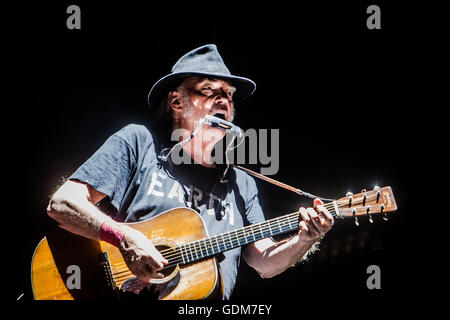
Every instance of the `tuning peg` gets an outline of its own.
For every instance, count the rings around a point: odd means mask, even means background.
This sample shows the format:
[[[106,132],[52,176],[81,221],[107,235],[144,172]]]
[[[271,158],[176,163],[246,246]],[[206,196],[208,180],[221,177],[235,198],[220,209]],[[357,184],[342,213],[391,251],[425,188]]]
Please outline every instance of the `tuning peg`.
[[[385,206],[383,203],[380,207],[380,213],[382,214],[382,218],[384,221],[388,221],[389,219],[389,218],[386,212],[384,212]]]
[[[362,189],[361,192],[361,193],[365,193],[367,190],[366,189]]]
[[[373,219],[371,214],[370,213],[370,207],[367,207],[366,209],[366,213],[369,217],[369,222],[372,223],[373,223]]]
[[[381,195],[380,188],[379,186],[375,185],[373,189],[373,190],[377,190],[376,198],[376,202],[377,204],[379,200]]]
[[[348,207],[351,207],[352,206],[353,194],[353,193],[349,191],[349,192],[346,193],[346,197],[350,198],[349,199]]]
[[[354,222],[356,226],[359,226],[359,222],[357,217],[356,214],[356,209],[353,209],[352,212],[354,218]]]

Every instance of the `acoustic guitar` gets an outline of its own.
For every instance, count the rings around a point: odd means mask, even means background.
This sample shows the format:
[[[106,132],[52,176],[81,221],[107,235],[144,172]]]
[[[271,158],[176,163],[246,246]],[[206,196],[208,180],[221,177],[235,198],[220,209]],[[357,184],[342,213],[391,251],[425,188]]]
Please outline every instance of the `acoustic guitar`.
[[[131,273],[117,248],[105,242],[87,239],[59,228],[42,239],[35,250],[32,260],[31,277],[34,299],[39,300],[67,300],[125,298],[130,296],[149,297],[158,299],[177,300],[220,298],[222,294],[222,285],[219,266],[216,260],[219,253],[252,243],[261,239],[297,230],[300,217],[299,212],[295,212],[232,231],[210,237],[201,216],[195,211],[189,208],[176,208],[164,212],[143,222],[127,223],[127,225],[140,231],[147,236],[161,253],[169,262],[161,272],[165,276],[161,279],[152,279],[149,284],[139,280]],[[337,220],[341,218],[353,218],[358,226],[358,218],[365,216],[373,223],[373,214],[382,214],[384,219],[387,213],[398,209],[390,186],[354,194],[349,193],[345,197],[329,202],[324,205]]]

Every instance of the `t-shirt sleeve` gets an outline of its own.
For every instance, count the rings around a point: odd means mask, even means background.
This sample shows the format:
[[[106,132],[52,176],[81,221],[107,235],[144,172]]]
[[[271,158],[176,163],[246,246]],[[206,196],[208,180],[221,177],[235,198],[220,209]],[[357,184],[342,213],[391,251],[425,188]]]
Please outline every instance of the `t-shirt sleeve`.
[[[259,223],[265,221],[265,219],[263,211],[259,201],[258,191],[255,180],[251,177],[245,173],[246,179],[246,194],[245,201],[246,219],[249,224],[254,224]]]
[[[135,170],[137,161],[136,157],[137,151],[137,144],[132,142],[136,139],[136,125],[130,125],[110,136],[102,146],[83,164],[68,178],[72,180],[77,180],[89,184],[95,189],[107,195],[110,199],[113,206],[119,211],[123,199],[131,181]]]

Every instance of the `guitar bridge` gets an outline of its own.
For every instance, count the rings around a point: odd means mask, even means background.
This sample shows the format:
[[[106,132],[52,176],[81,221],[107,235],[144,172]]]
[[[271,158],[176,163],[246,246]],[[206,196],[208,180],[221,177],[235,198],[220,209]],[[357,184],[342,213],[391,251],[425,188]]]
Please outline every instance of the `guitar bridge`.
[[[103,252],[103,253],[99,255],[99,261],[98,263],[100,267],[105,278],[105,281],[108,288],[108,291],[117,295],[118,291],[117,292],[117,287],[113,279],[112,271],[109,258],[107,252]]]

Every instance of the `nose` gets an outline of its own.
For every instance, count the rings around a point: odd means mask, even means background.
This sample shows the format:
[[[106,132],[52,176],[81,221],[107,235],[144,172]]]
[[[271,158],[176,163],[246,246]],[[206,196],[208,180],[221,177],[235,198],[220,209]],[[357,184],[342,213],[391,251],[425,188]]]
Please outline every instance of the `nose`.
[[[228,103],[230,104],[231,102],[226,91],[221,89],[222,90],[218,90],[218,93],[216,97],[215,102],[218,104],[224,104]]]

